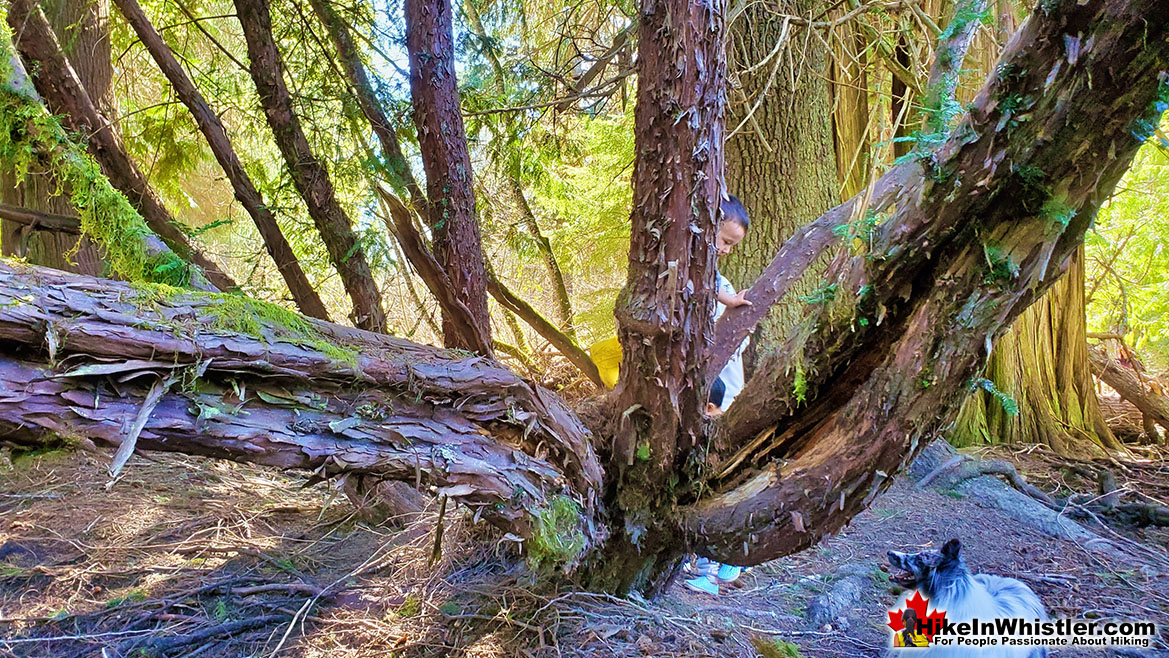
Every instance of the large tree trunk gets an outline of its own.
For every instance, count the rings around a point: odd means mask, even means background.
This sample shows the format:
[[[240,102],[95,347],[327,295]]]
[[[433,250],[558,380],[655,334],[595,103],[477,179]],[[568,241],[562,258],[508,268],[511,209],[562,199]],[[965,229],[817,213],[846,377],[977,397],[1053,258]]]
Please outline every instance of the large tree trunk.
[[[1039,443],[1065,454],[1119,447],[1101,412],[1091,374],[1086,347],[1086,307],[1084,287],[1083,248],[1078,249],[1066,274],[1043,298],[1026,310],[997,343],[983,374],[963,408],[948,439],[957,446],[1005,443]],[[935,66],[929,78],[922,132],[945,131],[957,107],[958,70]],[[981,22],[976,18],[986,10],[989,0],[961,0],[938,48],[940,54],[960,62]],[[990,41],[991,57],[980,57],[984,75],[992,73],[1000,46]],[[996,6],[997,20],[1012,26],[1013,18],[1010,8]]]
[[[830,85],[826,82],[828,53],[825,44],[778,18],[774,6],[751,2],[730,25],[729,60],[731,75],[738,77],[741,95],[731,107],[727,125],[740,130],[726,142],[727,191],[740,197],[753,222],[743,241],[720,264],[721,272],[739,289],[751,286],[783,242],[804,225],[838,202],[838,183],[832,123],[833,105]],[[781,303],[773,307],[756,332],[748,362],[775,349],[789,328],[802,317],[804,304],[797,298],[819,283],[814,271]],[[831,4],[825,0],[786,0],[778,4],[778,13],[794,15],[820,15]],[[783,47],[793,49],[794,70],[788,71],[789,59],[775,50],[780,39],[787,39]],[[771,55],[766,67],[757,66]]]
[[[69,29],[71,47],[66,55],[83,87],[98,106],[108,111],[111,105],[112,75],[108,7],[104,1],[82,3],[55,0],[44,7],[50,26],[57,35]],[[71,234],[6,220],[0,226],[3,254],[25,258],[30,262],[53,268],[98,276],[104,271],[100,250],[90,239],[75,233]],[[58,182],[50,172],[33,171],[19,184],[7,167],[0,174],[0,200],[17,207],[60,215],[70,215],[74,213],[68,194],[60,192]]]
[[[293,250],[285,238],[272,212],[268,207],[238,158],[223,124],[179,64],[171,50],[155,30],[136,0],[114,0],[124,16],[171,84],[176,94],[189,110],[232,186],[236,198],[252,218],[267,248],[299,309],[308,316],[328,320],[328,314],[320,297],[308,281]]]
[[[638,86],[635,119],[636,160],[633,175],[633,209],[627,281],[617,301],[616,315],[623,356],[613,402],[618,418],[614,419],[612,445],[607,471],[614,489],[609,509],[614,536],[589,574],[590,585],[601,589],[661,591],[675,572],[684,546],[674,526],[677,501],[698,478],[695,451],[702,446],[707,337],[712,328],[716,220],[722,191],[724,122],[725,33],[723,0],[657,0],[643,4],[639,32]]]
[[[271,131],[299,192],[353,303],[353,321],[357,327],[379,332],[386,332],[386,321],[380,293],[374,280],[363,249],[353,230],[351,220],[338,201],[326,167],[313,153],[293,107],[292,98],[284,78],[284,64],[273,36],[268,0],[235,0],[236,13],[247,43],[251,76],[255,84]]]
[[[976,390],[964,404],[955,428],[948,438],[957,446],[1006,443],[1041,443],[1062,454],[1080,454],[1088,452],[1094,447],[1112,449],[1121,447],[1104,421],[1097,397],[1088,358],[1084,293],[1083,247],[1073,257],[1066,274],[1036,303],[1026,310],[996,344]]]
[[[435,258],[446,272],[458,295],[485,336],[490,351],[490,320],[488,311],[486,274],[478,223],[476,218],[471,165],[459,100],[454,62],[452,11],[450,0],[406,0],[407,47],[410,60],[410,80],[415,122],[426,175],[430,225]],[[458,325],[466,319],[452,316],[443,308],[443,333],[447,346],[476,350],[480,346],[465,344],[461,337],[465,332]]]
[[[583,583],[598,590],[659,592],[687,548],[728,563],[755,564],[808,547],[858,513],[921,448],[952,422],[994,339],[1062,274],[1098,207],[1131,162],[1143,135],[1157,125],[1169,99],[1169,6],[1158,0],[1073,0],[1037,7],[955,133],[937,151],[920,153],[876,183],[874,210],[883,218],[862,251],[842,254],[830,265],[820,299],[778,352],[765,359],[732,408],[715,423],[702,419],[710,312],[722,128],[722,6],[674,0],[647,4],[642,13],[630,274],[617,311],[625,362],[597,444],[606,466],[603,476],[585,430],[553,395],[532,386],[490,361],[307,320],[237,297],[175,295],[43,270],[0,268],[1,419],[7,440],[41,440],[47,432],[117,443],[131,440],[129,417],[144,418],[141,446],[223,456],[281,466],[430,482],[522,538],[535,561],[581,565]],[[803,233],[785,243],[772,263],[807,264],[817,259]],[[817,228],[846,221],[856,200],[817,220]],[[1066,34],[1093,42],[1069,63]],[[105,373],[160,372],[154,381],[120,376],[110,385]],[[151,389],[159,399],[156,415],[141,411]]]

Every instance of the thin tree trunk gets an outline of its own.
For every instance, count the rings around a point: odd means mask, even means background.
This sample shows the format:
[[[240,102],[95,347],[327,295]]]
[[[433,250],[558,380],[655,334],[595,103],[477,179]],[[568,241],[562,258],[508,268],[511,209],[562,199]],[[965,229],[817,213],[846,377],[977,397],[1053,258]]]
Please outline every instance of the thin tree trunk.
[[[427,182],[427,196],[430,207],[429,219],[434,254],[481,333],[487,338],[485,354],[490,354],[490,320],[488,311],[486,274],[479,227],[476,219],[471,164],[460,107],[454,63],[452,13],[450,0],[406,0],[407,48],[410,60],[410,81],[415,121]],[[463,341],[465,318],[451,315],[444,306],[443,318],[444,338],[448,346],[475,350],[483,347]]]
[[[247,42],[250,74],[256,86],[271,131],[299,192],[353,303],[353,322],[360,328],[381,332],[386,330],[385,316],[381,304],[381,297],[362,248],[353,230],[351,221],[337,198],[326,167],[313,153],[293,107],[292,98],[284,79],[284,64],[272,34],[271,18],[267,0],[235,0],[236,13]]]
[[[35,65],[34,83],[50,110],[63,118],[70,130],[87,136],[88,149],[112,184],[125,195],[138,210],[149,227],[181,257],[199,266],[213,285],[221,290],[236,288],[235,282],[203,255],[193,248],[147,180],[129,156],[115,128],[100,111],[88,95],[63,53],[43,13],[32,0],[12,0],[8,12],[8,22],[13,31],[15,44],[26,62]]]
[[[496,161],[496,169],[521,218],[522,223],[536,243],[548,277],[561,331],[575,342],[577,338],[573,310],[565,279],[549,240],[542,232],[523,189],[522,183],[513,168],[500,161]],[[505,90],[506,71],[492,47],[484,47],[484,53],[491,65],[496,81],[495,90],[502,95]],[[474,31],[482,40],[487,36],[474,0],[468,0],[464,2],[465,12]],[[628,38],[629,31],[623,31],[615,43],[614,48],[622,47]],[[595,73],[590,70],[578,83],[586,87]],[[501,119],[507,123],[505,130],[512,130],[510,114]],[[597,65],[596,70],[604,69],[604,65]],[[496,138],[504,137],[497,132]]]
[[[489,272],[488,290],[492,297],[508,311],[520,317],[569,361],[598,386],[605,386],[596,365],[585,351],[569,336],[553,325],[528,303],[516,295]]]
[[[210,148],[232,186],[236,198],[252,218],[267,248],[299,309],[306,315],[327,320],[328,314],[320,297],[305,275],[295,254],[285,238],[276,220],[238,158],[223,124],[187,75],[168,46],[154,28],[136,0],[113,0],[171,84],[177,95],[190,112],[205,137]]]

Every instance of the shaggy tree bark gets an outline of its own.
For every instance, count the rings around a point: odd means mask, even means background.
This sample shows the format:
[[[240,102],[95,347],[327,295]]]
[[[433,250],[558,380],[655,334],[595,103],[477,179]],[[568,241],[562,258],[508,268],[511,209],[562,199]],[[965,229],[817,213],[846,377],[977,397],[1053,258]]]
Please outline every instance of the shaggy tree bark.
[[[308,281],[295,254],[285,238],[276,220],[238,158],[223,124],[182,68],[171,50],[156,31],[136,0],[113,0],[171,84],[179,98],[187,107],[232,186],[236,198],[252,218],[268,251],[285,281],[298,308],[307,316],[328,320],[328,314],[319,295]]]
[[[1072,258],[1067,273],[1037,302],[1025,311],[997,343],[976,390],[965,403],[949,439],[957,446],[1005,443],[1041,443],[1062,454],[1091,452],[1094,447],[1113,449],[1121,447],[1106,424],[1098,402],[1087,351],[1084,288],[1083,251],[1082,246]]]
[[[294,110],[292,98],[284,79],[284,64],[272,34],[271,18],[267,0],[235,0],[236,13],[247,43],[249,58],[249,69],[274,138],[299,192],[353,303],[353,320],[356,326],[378,332],[386,331],[386,320],[381,304],[381,295],[373,278],[363,250],[354,233],[350,219],[338,201],[326,167],[314,155]]]
[[[12,0],[7,16],[20,55],[35,73],[32,77],[37,89],[51,111],[61,117],[70,130],[87,136],[89,150],[113,185],[124,194],[138,210],[150,228],[177,254],[199,266],[213,285],[222,291],[236,288],[235,282],[203,255],[193,248],[169,212],[127,152],[116,129],[93,103],[65,56],[45,16],[32,0]]]
[[[486,275],[478,223],[476,219],[471,164],[460,106],[454,64],[453,31],[450,0],[405,0],[405,10],[414,118],[426,176],[434,254],[482,333],[490,340],[490,321],[487,302]],[[454,325],[465,320],[450,315],[443,309],[443,331],[447,346],[476,349],[475,345],[463,344],[459,338],[462,332]]]
[[[717,496],[696,505],[686,524],[703,552],[717,558],[753,564],[805,547],[836,529],[888,484],[889,477],[952,420],[968,384],[990,351],[994,338],[1062,273],[1096,211],[1169,103],[1169,44],[1151,40],[1165,38],[1169,8],[1160,3],[1092,1],[1039,6],[1013,39],[995,75],[971,105],[969,114],[937,152],[918,152],[912,165],[920,174],[901,189],[893,213],[874,230],[870,250],[838,259],[811,317],[791,335],[785,349],[766,361],[718,426],[713,442]],[[1083,34],[1094,46],[1068,60],[1069,34]],[[742,465],[754,463],[756,471],[743,473]],[[1145,34],[1154,19],[1159,27]]]
[[[1061,275],[1091,220],[1169,104],[1169,6],[1158,0],[1070,0],[1037,6],[959,127],[937,151],[919,153],[884,179],[901,177],[865,244],[837,257],[807,318],[760,367],[732,408],[715,423],[701,416],[710,312],[722,128],[722,5],[670,0],[642,8],[633,226],[629,276],[617,311],[625,360],[593,453],[587,432],[557,399],[487,360],[280,314],[257,303],[252,313],[192,294],[177,297],[47,270],[0,270],[0,417],[7,440],[37,441],[49,432],[119,443],[131,416],[146,418],[142,447],[180,450],[338,474],[353,471],[407,481],[423,479],[523,538],[534,559],[579,565],[583,585],[609,591],[660,592],[687,548],[728,563],[756,564],[809,546],[859,512],[919,450],[951,422],[998,334]],[[796,238],[781,247],[775,262],[807,263],[807,241]],[[164,388],[155,417],[142,412],[142,401]],[[1070,34],[1093,43],[1069,60]],[[131,377],[141,371],[160,372],[153,379]]]

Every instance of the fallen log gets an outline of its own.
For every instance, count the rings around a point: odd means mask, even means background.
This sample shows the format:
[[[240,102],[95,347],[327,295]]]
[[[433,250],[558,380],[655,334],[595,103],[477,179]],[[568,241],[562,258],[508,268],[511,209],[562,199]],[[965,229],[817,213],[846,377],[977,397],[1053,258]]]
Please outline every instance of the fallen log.
[[[587,432],[557,398],[486,359],[308,319],[242,296],[193,292],[162,286],[134,285],[0,261],[0,339],[9,346],[0,357],[0,442],[35,446],[54,436],[117,447],[134,438],[140,448],[201,455],[307,471],[325,478],[351,474],[364,478],[418,483],[469,507],[480,517],[520,537],[531,537],[543,511],[566,499],[582,510],[580,527],[558,530],[580,533],[581,543],[591,543],[602,532],[592,513],[602,474]],[[126,428],[143,423],[132,439]],[[158,396],[158,382],[172,382]]]
[[[1124,399],[1135,405],[1146,417],[1162,427],[1165,431],[1169,433],[1169,398],[1151,392],[1132,370],[1112,360],[1099,347],[1089,346],[1089,358],[1094,374],[1115,390]]]

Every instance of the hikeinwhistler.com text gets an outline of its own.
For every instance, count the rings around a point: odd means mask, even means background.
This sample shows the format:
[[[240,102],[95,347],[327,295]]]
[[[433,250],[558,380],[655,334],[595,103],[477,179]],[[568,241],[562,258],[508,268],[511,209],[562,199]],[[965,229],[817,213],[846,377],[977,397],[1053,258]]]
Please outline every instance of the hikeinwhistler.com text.
[[[922,624],[933,632],[932,645],[939,646],[988,647],[1053,646],[1114,647],[1150,647],[1157,634],[1156,624],[1150,621],[1120,621],[1063,619],[1053,620],[1027,620],[1019,618],[1000,618],[984,621],[976,619],[964,622],[939,621],[931,620]]]

